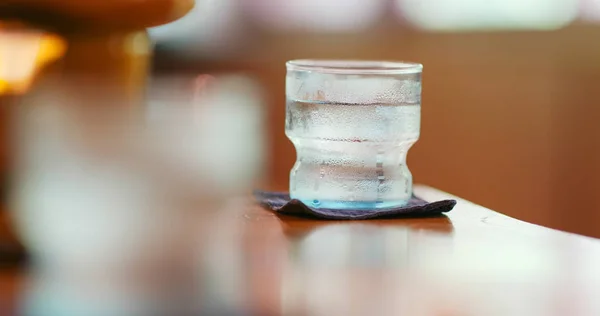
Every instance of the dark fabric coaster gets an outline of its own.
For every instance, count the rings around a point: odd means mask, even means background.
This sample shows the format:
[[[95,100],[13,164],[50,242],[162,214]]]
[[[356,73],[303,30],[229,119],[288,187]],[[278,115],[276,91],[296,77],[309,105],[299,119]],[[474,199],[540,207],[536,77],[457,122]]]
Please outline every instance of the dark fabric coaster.
[[[258,203],[264,207],[276,213],[290,215],[323,219],[348,220],[370,219],[379,218],[414,217],[432,216],[451,211],[456,204],[456,200],[445,200],[433,202],[427,202],[413,195],[407,206],[372,209],[350,210],[341,210],[309,207],[300,201],[295,199],[290,199],[288,192],[273,192],[256,190],[253,194]]]

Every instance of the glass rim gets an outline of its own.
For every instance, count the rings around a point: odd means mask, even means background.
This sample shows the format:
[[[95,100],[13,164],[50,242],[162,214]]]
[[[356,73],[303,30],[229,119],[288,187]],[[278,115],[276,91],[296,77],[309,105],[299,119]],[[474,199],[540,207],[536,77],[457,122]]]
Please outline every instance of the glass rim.
[[[320,59],[298,59],[285,62],[288,71],[300,71],[333,74],[364,75],[362,74],[412,74],[421,73],[423,68],[422,64],[412,62],[398,61],[355,60]]]

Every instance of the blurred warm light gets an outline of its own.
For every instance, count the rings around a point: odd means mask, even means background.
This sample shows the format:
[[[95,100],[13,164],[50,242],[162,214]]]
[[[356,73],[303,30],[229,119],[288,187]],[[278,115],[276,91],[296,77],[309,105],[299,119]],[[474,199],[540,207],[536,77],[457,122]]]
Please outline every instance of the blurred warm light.
[[[11,93],[19,94],[25,92],[29,87],[37,72],[41,70],[43,66],[61,57],[64,53],[66,49],[66,42],[61,38],[55,35],[46,33],[30,31],[21,31],[10,29],[3,29],[0,25],[0,94]]]
[[[167,45],[204,50],[217,50],[227,46],[236,39],[239,32],[240,25],[239,13],[236,4],[238,0],[205,0],[197,2],[193,10],[184,17],[175,22],[162,26],[150,29],[150,35],[153,40]]]
[[[422,29],[442,31],[465,30],[512,30],[527,29],[536,30],[555,29],[565,26],[576,18],[578,5],[577,0],[490,0],[486,1],[474,0],[396,0],[397,8],[402,16],[406,18],[409,22]]]
[[[600,0],[581,0],[580,3],[580,16],[583,20],[594,21],[600,21]]]
[[[386,1],[382,0],[245,0],[244,4],[249,14],[255,18],[256,22],[262,24],[266,27],[276,31],[296,30],[332,32],[340,32],[361,30],[370,26],[381,16],[385,7]]]

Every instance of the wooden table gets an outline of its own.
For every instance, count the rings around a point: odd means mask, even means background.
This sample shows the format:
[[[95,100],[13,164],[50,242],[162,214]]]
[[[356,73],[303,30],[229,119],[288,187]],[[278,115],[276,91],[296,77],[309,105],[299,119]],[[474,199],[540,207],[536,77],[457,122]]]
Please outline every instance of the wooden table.
[[[63,308],[109,309],[124,306],[157,310],[152,304],[161,305],[163,315],[412,315],[600,315],[600,241],[522,222],[429,187],[417,186],[414,193],[427,200],[458,199],[457,207],[446,216],[427,218],[338,222],[276,216],[242,200],[235,200],[218,212],[205,213],[175,251],[167,253],[170,259],[159,264],[138,263],[137,268],[117,273],[91,269],[61,275],[36,271],[5,271],[0,278],[1,315],[17,315],[18,306],[42,315],[67,315],[55,312]],[[106,315],[119,315],[116,308]]]

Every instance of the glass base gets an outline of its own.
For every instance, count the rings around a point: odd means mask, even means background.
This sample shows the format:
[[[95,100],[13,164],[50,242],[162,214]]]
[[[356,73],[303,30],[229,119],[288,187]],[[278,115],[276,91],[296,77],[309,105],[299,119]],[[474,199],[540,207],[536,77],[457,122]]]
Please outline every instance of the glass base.
[[[352,201],[330,200],[304,199],[298,199],[309,207],[316,208],[338,209],[343,210],[343,209],[354,210],[362,210],[375,209],[395,207],[401,207],[407,205],[409,201],[403,200],[381,201]]]

